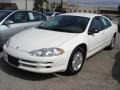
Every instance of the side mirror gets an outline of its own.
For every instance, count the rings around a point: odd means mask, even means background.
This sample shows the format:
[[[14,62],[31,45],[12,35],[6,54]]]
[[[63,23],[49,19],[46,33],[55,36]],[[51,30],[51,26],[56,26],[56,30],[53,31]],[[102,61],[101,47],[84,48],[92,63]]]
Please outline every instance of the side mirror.
[[[9,26],[9,25],[15,23],[11,20],[8,20],[4,22],[4,25]]]
[[[95,28],[91,29],[90,29],[88,33],[88,35],[89,35],[96,33],[100,33],[98,32],[100,31]]]

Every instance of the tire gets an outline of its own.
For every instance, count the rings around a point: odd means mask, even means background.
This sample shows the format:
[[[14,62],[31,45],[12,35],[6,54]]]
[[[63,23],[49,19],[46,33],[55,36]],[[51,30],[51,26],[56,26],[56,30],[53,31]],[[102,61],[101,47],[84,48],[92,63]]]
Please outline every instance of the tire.
[[[81,48],[79,47],[75,49],[74,50],[71,55],[68,63],[67,69],[65,73],[68,75],[72,75],[76,74],[80,71],[82,67],[84,62],[85,56],[84,50]],[[76,58],[77,58],[77,59],[76,60]]]
[[[2,46],[0,49],[0,52],[4,51],[3,50]]]
[[[114,49],[115,45],[115,39],[116,39],[115,35],[114,35],[111,40],[111,42],[109,46],[106,48],[110,50]]]

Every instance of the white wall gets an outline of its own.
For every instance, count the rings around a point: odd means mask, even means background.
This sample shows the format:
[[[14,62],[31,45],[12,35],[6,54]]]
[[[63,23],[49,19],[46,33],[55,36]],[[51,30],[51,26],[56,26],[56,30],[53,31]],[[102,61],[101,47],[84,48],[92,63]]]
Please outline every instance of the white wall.
[[[21,10],[26,10],[26,0],[0,0],[0,3],[17,3],[15,4],[19,7],[17,8]],[[36,0],[27,0],[27,10],[33,10],[34,5],[34,1]]]
[[[26,10],[26,0],[11,0],[11,2],[16,3],[18,7],[18,9],[22,10]],[[33,10],[34,4],[34,0],[27,0],[27,10]]]
[[[12,1],[10,0],[0,0],[0,3],[10,3]]]
[[[27,4],[27,10],[33,10],[34,6],[34,0],[29,0]]]

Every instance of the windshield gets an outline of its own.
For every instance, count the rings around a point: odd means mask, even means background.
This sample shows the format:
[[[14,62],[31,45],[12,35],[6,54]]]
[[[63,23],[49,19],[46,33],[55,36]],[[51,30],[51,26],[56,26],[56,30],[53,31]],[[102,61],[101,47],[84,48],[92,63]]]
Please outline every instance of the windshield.
[[[61,15],[59,16],[58,16],[48,21],[43,23],[39,26],[37,28],[45,30],[49,30],[56,31],[65,32],[76,33],[80,33],[84,32],[86,28],[89,21],[89,18],[85,17],[77,16],[73,16]]]
[[[0,11],[0,22],[8,15],[12,12],[9,11]]]

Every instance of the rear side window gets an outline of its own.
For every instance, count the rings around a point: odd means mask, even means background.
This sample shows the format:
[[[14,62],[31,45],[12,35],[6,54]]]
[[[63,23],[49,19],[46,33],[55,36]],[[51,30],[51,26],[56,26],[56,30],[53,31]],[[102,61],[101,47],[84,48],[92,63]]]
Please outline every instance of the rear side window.
[[[42,14],[35,12],[28,12],[29,21],[45,21],[46,19],[46,17]]]
[[[103,25],[104,29],[110,28],[108,27],[111,27],[111,22],[107,19],[105,17],[101,17],[101,20],[104,26]]]
[[[14,22],[15,23],[23,23],[28,21],[27,17],[26,12],[25,12],[19,11],[21,12],[17,12],[10,16],[7,20],[10,20]]]
[[[35,21],[35,18],[32,12],[28,12],[29,21]]]

